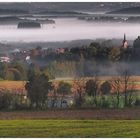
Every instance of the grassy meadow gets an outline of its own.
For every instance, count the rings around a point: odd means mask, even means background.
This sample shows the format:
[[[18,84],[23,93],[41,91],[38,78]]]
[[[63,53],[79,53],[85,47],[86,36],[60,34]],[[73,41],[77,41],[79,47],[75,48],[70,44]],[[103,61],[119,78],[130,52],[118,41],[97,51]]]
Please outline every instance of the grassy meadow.
[[[76,138],[83,137],[97,137],[95,138],[101,137],[99,138],[106,137],[140,137],[140,120],[1,120],[0,123],[0,137],[47,137],[71,137],[69,138],[76,137]]]
[[[20,118],[20,120],[16,119],[12,120],[9,120],[8,115],[6,118],[4,115],[4,120],[0,120],[0,136],[1,138],[5,137],[10,138],[54,138],[52,137],[59,138],[63,137],[66,138],[117,138],[123,138],[121,137],[128,138],[133,138],[140,137],[140,120],[91,120],[90,118],[81,120],[83,119],[67,120],[60,117],[64,114],[60,114],[60,116],[55,120],[46,119],[42,117],[42,119],[27,119]],[[24,90],[25,81],[0,81],[0,89],[4,89],[11,90],[19,89]],[[136,77],[136,82],[135,80],[136,88],[138,91],[140,88],[140,77]],[[15,113],[11,118],[17,115],[17,113]],[[120,119],[121,117],[121,113],[120,115],[118,111],[119,117]],[[70,80],[66,82],[72,82],[72,80]],[[112,114],[114,114],[113,110],[112,109]],[[5,115],[5,112],[1,113]],[[127,116],[126,112],[124,114]],[[132,109],[132,113],[134,113]],[[93,116],[95,116],[96,112]],[[49,113],[47,114],[51,116]],[[106,81],[108,78],[107,76]],[[98,115],[102,116],[101,114]],[[87,116],[87,111],[86,114]],[[76,112],[75,115],[77,114]]]

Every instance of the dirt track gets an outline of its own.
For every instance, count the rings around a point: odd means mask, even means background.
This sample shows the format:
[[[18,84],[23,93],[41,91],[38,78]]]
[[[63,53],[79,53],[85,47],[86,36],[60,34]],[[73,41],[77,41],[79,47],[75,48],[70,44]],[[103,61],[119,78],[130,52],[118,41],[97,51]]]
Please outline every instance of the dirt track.
[[[124,119],[129,120],[136,119],[140,119],[140,108],[130,108],[126,109],[93,109],[75,110],[66,110],[48,111],[26,111],[4,112],[0,112],[0,119],[3,120],[20,119]]]

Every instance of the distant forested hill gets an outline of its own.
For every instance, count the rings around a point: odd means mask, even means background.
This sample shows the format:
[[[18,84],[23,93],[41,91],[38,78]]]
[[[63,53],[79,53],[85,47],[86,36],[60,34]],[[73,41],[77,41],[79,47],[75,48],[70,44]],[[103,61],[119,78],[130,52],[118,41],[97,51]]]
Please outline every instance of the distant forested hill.
[[[104,12],[116,10],[125,8],[132,7],[140,6],[140,3],[138,2],[7,2],[9,3],[0,2],[0,9],[5,9],[5,11],[10,13],[14,12],[13,10],[16,12],[20,13],[21,12],[29,11],[30,15],[32,13],[39,13],[45,11],[58,11],[56,12],[63,11],[81,11],[79,12],[84,11],[88,12],[88,11],[97,13],[98,12]],[[9,11],[10,9],[14,9],[10,12],[11,11]],[[19,10],[19,11],[17,11],[15,10]],[[24,10],[22,11],[20,11],[20,10]]]
[[[107,14],[140,14],[140,7],[132,7],[128,8],[125,8],[118,10],[110,12],[107,12]]]
[[[17,9],[0,9],[0,14],[28,14],[29,12],[25,10]]]

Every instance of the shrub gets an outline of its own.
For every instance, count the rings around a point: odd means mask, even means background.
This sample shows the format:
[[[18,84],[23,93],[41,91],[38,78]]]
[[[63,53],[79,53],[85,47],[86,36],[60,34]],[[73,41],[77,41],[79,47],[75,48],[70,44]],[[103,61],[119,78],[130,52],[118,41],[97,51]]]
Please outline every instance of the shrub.
[[[1,110],[6,109],[10,109],[11,108],[13,96],[12,95],[9,91],[0,91],[0,109],[3,109]]]
[[[124,96],[119,96],[119,105],[118,102],[117,95],[112,95],[111,99],[112,97],[112,101],[111,108],[124,108],[125,104],[124,103]]]
[[[95,107],[94,101],[92,96],[86,96],[85,99],[85,101],[83,105],[85,107]]]
[[[110,96],[107,96],[103,95],[105,96],[100,96],[97,98],[98,106],[102,108],[110,108],[111,106],[111,98],[108,97]]]
[[[29,103],[28,99],[26,99],[25,100],[24,95],[18,94],[14,94],[13,97],[12,104],[12,108],[16,110],[29,109]]]
[[[136,106],[140,106],[140,98],[138,97],[137,96],[134,104]]]
[[[111,85],[110,82],[106,81],[103,83],[102,82],[100,89],[103,95],[104,94],[105,95],[110,93],[111,89]]]

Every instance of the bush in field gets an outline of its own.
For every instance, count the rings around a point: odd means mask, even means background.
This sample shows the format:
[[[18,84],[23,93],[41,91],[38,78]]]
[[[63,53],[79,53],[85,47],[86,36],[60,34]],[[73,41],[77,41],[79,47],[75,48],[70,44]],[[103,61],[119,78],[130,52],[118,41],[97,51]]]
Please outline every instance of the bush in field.
[[[82,106],[87,107],[91,108],[89,107],[95,107],[94,100],[95,99],[91,96],[86,96],[85,99],[84,105]]]
[[[97,96],[96,101],[97,99],[97,103],[95,105],[94,99],[93,101],[94,97],[90,97],[90,95],[87,99],[86,97],[86,104],[88,107],[92,107],[95,108],[93,107],[97,108],[95,107],[100,108],[112,108],[115,106],[112,106],[112,99],[110,95],[106,95],[100,96],[101,95]]]
[[[124,98],[122,95],[120,98],[120,102],[118,107],[116,95],[98,95],[96,98],[97,103],[95,105],[94,98],[93,96],[86,96],[85,98],[84,107],[88,107],[91,108],[89,107],[96,108],[124,108]]]
[[[18,94],[14,94],[13,97],[12,104],[12,108],[16,110],[29,109],[29,105],[28,100],[26,97],[25,99],[26,95]]]
[[[5,80],[26,80],[27,78],[27,74],[25,69],[23,65],[19,63],[13,62],[15,63],[10,63],[10,64],[3,62],[1,62],[0,65],[0,77]]]
[[[136,97],[136,99],[134,105],[136,106],[140,106],[140,97]]]
[[[30,100],[31,104],[31,108],[32,107],[43,109],[45,106],[46,108],[46,102],[48,95],[48,94],[52,87],[51,84],[51,82],[49,82],[49,79],[46,75],[42,74],[40,75],[35,75],[34,77],[30,78],[28,82],[26,83],[25,88],[27,91],[27,95]]]
[[[49,79],[54,79],[55,78],[53,74],[47,69],[47,68],[43,70],[43,75],[44,73],[47,77],[48,76]]]
[[[27,72],[26,67],[22,64],[17,62],[13,62],[12,64],[11,62],[11,67],[14,67],[12,68],[17,70],[15,74],[16,74],[15,77],[15,81],[16,79],[19,80],[17,79],[22,80],[27,80]]]
[[[10,92],[12,91],[2,90],[4,91],[0,91],[0,109],[3,110],[15,110],[28,109],[28,104],[26,100],[24,99],[24,95],[23,95],[19,93],[17,94],[18,93],[14,93],[14,91]]]
[[[0,109],[10,109],[10,108],[12,104],[13,95],[8,91],[0,91]]]
[[[112,101],[110,97],[105,95],[101,96],[98,96],[97,101],[97,103],[98,107],[105,108],[111,108],[111,101]]]
[[[88,80],[86,83],[86,84],[85,88],[88,95],[89,96],[96,96],[97,95],[98,85],[97,81],[90,79],[92,80]]]
[[[111,89],[111,85],[110,82],[106,81],[103,83],[102,82],[100,89],[103,95],[104,94],[105,95],[110,93]]]
[[[95,78],[93,81],[92,79],[87,81],[86,84],[85,88],[86,90],[86,94],[87,92],[88,96],[93,96],[94,98],[93,99],[95,103],[96,107],[97,105],[97,97],[99,93],[99,83],[97,79]]]

